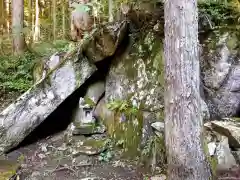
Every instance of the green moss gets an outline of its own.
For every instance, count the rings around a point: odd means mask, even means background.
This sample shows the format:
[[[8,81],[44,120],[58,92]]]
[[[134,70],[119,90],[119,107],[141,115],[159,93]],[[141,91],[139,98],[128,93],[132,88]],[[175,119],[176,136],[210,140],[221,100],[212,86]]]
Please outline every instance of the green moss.
[[[42,61],[38,61],[40,62],[36,62],[33,68],[33,83],[34,83],[38,82],[41,78],[44,70],[44,62]]]
[[[140,162],[141,163],[145,166],[145,168],[149,169],[150,167],[155,169],[153,166],[157,164],[158,164],[158,166],[162,167],[162,170],[165,170],[166,167],[164,166],[167,164],[166,155],[166,151],[164,137],[159,137],[155,135],[154,135],[150,137],[150,138],[143,149],[141,153],[141,157]]]
[[[238,39],[236,35],[237,34],[231,34],[233,35],[229,37],[227,41],[227,47],[231,50],[233,50],[237,47],[238,43]]]
[[[16,175],[17,168],[18,170],[19,164],[16,162],[14,162],[6,160],[0,160],[0,180],[5,180],[10,179],[15,173]]]
[[[143,112],[134,107],[131,107],[128,101],[122,101],[118,100],[120,101],[116,101],[109,103],[107,107],[112,110],[114,114],[113,118],[107,121],[107,124],[108,132],[111,138],[115,141],[116,145],[117,145],[122,148],[125,157],[135,157],[140,154],[139,148],[140,146],[142,134],[143,120]]]
[[[164,108],[160,109],[157,113],[157,119],[162,122],[164,121],[164,116],[165,118],[164,113]]]
[[[107,145],[108,141],[107,139],[96,140],[94,139],[89,139],[85,141],[84,140],[83,146],[90,146],[96,148],[101,148]]]
[[[84,96],[85,103],[89,105],[91,107],[95,107],[96,105],[96,104],[90,97],[86,96]]]
[[[238,117],[233,117],[231,118],[233,121],[240,122],[240,118]]]
[[[114,130],[112,136],[116,143],[122,147],[124,154],[125,157],[135,157],[140,154],[139,149],[141,141],[142,133],[142,126],[143,118],[141,112],[139,112],[139,113],[137,116],[131,115],[126,116],[126,114],[122,113],[115,116],[115,123]],[[124,122],[120,122],[120,116],[124,116],[125,114],[126,118],[126,121]]]
[[[211,171],[213,176],[215,177],[216,175],[216,170],[218,162],[216,157],[214,156],[210,156],[209,154],[208,145],[205,139],[203,142],[204,146],[203,144],[204,147],[203,147],[206,157],[207,157],[207,161],[210,165]]]

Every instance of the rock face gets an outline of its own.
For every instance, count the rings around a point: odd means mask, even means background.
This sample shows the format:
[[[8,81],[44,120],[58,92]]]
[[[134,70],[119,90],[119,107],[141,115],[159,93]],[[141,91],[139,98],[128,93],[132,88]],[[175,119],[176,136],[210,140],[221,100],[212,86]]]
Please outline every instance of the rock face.
[[[75,54],[72,56],[68,57],[62,65],[60,60],[65,58],[54,55],[49,61],[50,67],[53,69],[53,72],[46,76],[20,97],[0,114],[0,120],[1,124],[0,129],[0,148],[1,152],[5,152],[12,148],[16,146],[32,131],[49,115],[71,94],[78,88],[96,71],[96,67],[92,64],[90,64],[86,58],[78,59]],[[79,69],[84,69],[83,73],[79,73]],[[56,71],[52,68],[56,66]]]
[[[237,115],[239,109],[240,97],[240,65],[238,60],[238,42],[236,32],[227,31],[223,32],[217,32],[210,35],[207,40],[204,41],[203,45],[203,49],[201,59],[201,66],[202,78],[204,86],[205,92],[206,101],[209,108],[210,112],[212,118],[217,117],[226,117],[233,116]]]
[[[216,154],[218,162],[218,168],[224,168],[229,169],[234,166],[236,165],[236,161],[229,147],[228,140],[228,138],[224,136],[222,136],[220,141],[216,149]]]
[[[218,133],[222,135],[227,136],[229,141],[230,146],[234,148],[240,148],[240,130],[239,123],[235,122],[226,121],[220,122],[222,121],[212,121],[211,124],[212,130],[213,130]]]
[[[106,58],[112,56],[116,51],[118,47],[122,42],[122,41],[126,35],[128,28],[128,24],[125,22],[120,22],[122,23],[117,23],[112,25],[101,27],[103,28],[94,32],[92,38],[85,44],[84,45],[82,50],[81,50],[86,57],[92,62],[95,63],[101,61]]]
[[[237,122],[227,121],[223,122],[214,120],[216,121],[205,123],[205,142],[207,143],[208,147],[209,156],[215,159],[215,163],[212,159],[212,166],[214,166],[219,170],[226,170],[231,169],[231,168],[236,166],[239,158],[238,153],[238,151],[234,151],[231,149],[238,149],[239,146],[237,141],[239,134],[240,133],[237,133],[239,129],[238,124]]]
[[[153,32],[149,32],[149,33],[141,35],[143,40],[139,40],[138,42],[132,42],[129,46],[125,53],[121,54],[121,56],[116,57],[111,65],[109,73],[107,77],[106,84],[106,92],[105,96],[108,103],[109,102],[118,99],[124,100],[129,99],[132,103],[136,103],[137,107],[142,102],[145,110],[152,111],[162,110],[163,100],[163,78],[162,80],[163,66],[162,55],[163,51],[162,46],[162,41],[156,40]]]

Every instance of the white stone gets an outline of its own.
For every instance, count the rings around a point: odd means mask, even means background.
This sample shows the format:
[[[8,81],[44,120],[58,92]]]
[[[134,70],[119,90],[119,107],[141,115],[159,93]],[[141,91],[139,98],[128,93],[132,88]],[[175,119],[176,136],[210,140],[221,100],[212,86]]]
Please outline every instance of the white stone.
[[[210,142],[209,144],[208,142],[208,147],[209,155],[212,156],[215,154],[216,147],[217,147],[215,142]]]

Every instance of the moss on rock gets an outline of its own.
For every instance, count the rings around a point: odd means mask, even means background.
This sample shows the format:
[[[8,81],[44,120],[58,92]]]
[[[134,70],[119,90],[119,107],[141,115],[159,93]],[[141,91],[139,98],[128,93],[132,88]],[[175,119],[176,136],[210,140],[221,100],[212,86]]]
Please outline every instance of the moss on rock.
[[[108,139],[98,139],[100,140],[92,139],[87,139],[89,140],[84,140],[83,143],[79,144],[79,146],[75,147],[74,150],[73,154],[74,156],[78,156],[79,154],[92,155],[96,155],[101,153],[107,149],[108,141]]]
[[[11,178],[12,176],[16,174],[17,170],[20,166],[18,162],[11,161],[7,160],[0,160],[0,180],[7,180]]]

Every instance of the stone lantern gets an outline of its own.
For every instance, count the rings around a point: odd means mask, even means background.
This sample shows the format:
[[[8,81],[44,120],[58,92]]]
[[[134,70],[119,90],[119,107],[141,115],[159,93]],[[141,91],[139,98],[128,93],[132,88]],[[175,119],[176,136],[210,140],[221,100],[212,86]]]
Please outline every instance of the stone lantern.
[[[81,97],[79,101],[79,105],[77,109],[76,110],[73,123],[74,124],[74,128],[73,133],[74,135],[87,134],[92,134],[94,130],[95,126],[95,122],[96,122],[95,118],[93,116],[93,107],[92,107],[88,104],[85,102],[84,98]]]

